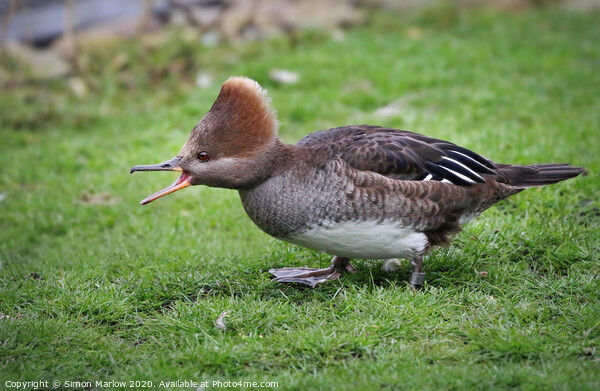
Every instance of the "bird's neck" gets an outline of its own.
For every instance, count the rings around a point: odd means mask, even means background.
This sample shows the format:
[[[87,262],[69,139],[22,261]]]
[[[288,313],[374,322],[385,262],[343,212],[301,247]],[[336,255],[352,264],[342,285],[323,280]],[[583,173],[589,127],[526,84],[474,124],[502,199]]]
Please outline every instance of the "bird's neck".
[[[257,186],[278,172],[286,169],[291,163],[294,152],[294,146],[284,144],[277,137],[259,154],[250,158],[244,168],[243,172],[239,174],[238,184],[235,188],[238,190],[245,190],[253,188]]]

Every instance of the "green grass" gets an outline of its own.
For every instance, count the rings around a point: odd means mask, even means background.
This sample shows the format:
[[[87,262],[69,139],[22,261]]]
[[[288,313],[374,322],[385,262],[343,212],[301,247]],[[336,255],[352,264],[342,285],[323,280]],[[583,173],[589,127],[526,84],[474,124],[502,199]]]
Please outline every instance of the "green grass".
[[[373,15],[368,27],[347,31],[341,43],[317,32],[304,32],[296,42],[281,38],[264,42],[204,48],[173,31],[170,44],[128,43],[119,48],[128,65],[111,72],[117,53],[81,53],[89,94],[78,99],[63,81],[18,84],[0,92],[0,194],[0,313],[11,317],[0,320],[0,380],[94,381],[99,380],[186,380],[278,381],[279,389],[592,390],[600,389],[600,98],[600,31],[599,16],[552,11],[518,14],[479,12],[424,13],[419,16]],[[182,191],[142,208],[137,201],[174,180],[172,173],[129,175],[131,165],[163,161],[175,155],[192,127],[209,108],[222,81],[236,73],[253,77],[269,89],[282,123],[280,133],[285,142],[295,142],[312,130],[354,123],[368,123],[412,130],[461,144],[501,163],[568,162],[586,167],[590,175],[541,189],[530,189],[491,209],[467,226],[450,248],[436,251],[426,261],[427,285],[416,293],[407,287],[410,266],[386,275],[373,261],[356,261],[360,272],[316,289],[270,283],[268,268],[297,265],[327,266],[329,256],[273,240],[250,223],[234,191],[197,187]],[[272,67],[299,71],[302,80],[294,86],[277,85],[267,77]],[[217,82],[206,91],[194,87],[195,71],[211,72]],[[398,115],[378,119],[375,109],[403,98]],[[214,319],[227,310],[226,331],[215,327]]]

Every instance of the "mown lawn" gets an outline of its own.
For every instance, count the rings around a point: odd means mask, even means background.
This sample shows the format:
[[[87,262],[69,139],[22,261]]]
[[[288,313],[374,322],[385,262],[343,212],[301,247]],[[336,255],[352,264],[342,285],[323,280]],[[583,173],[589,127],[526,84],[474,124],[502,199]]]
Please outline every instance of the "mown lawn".
[[[374,15],[368,26],[345,32],[343,39],[309,31],[294,40],[279,37],[265,42],[204,47],[172,33],[171,43],[124,43],[120,53],[89,54],[82,63],[89,68],[87,96],[77,98],[66,81],[24,83],[0,92],[0,377],[1,382],[30,380],[91,381],[99,380],[198,381],[277,381],[280,389],[600,390],[600,26],[597,15],[551,11],[509,14],[477,12],[429,12],[420,16]],[[256,79],[269,89],[280,116],[282,139],[292,143],[313,130],[354,123],[368,123],[416,131],[461,144],[499,162],[516,163],[566,162],[587,167],[589,175],[542,189],[530,189],[493,208],[466,226],[451,248],[434,252],[426,261],[427,285],[417,293],[408,288],[409,264],[394,273],[382,273],[376,261],[358,260],[359,272],[315,289],[271,283],[268,268],[297,265],[326,266],[330,256],[276,241],[252,226],[235,192],[195,186],[143,207],[138,200],[174,181],[175,173],[128,174],[131,165],[158,162],[174,157],[192,127],[210,107],[222,81],[240,73]],[[290,69],[302,75],[297,85],[278,85],[267,76],[272,68]],[[198,70],[214,75],[211,88],[198,89],[193,81]],[[385,118],[375,111],[393,102],[398,110]],[[215,319],[226,310],[226,330],[215,326]],[[123,67],[114,66],[116,55],[129,64]]]

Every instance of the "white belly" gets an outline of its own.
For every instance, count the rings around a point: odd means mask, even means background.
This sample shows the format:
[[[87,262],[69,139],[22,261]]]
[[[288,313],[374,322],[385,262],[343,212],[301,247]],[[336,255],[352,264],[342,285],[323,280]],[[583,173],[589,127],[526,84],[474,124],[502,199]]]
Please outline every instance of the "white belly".
[[[316,250],[339,256],[351,258],[387,259],[392,258],[410,258],[424,250],[427,244],[427,239],[426,235],[395,223],[389,222],[361,222],[352,221],[341,223],[327,223],[320,226],[315,226],[300,234],[286,239],[286,241]]]

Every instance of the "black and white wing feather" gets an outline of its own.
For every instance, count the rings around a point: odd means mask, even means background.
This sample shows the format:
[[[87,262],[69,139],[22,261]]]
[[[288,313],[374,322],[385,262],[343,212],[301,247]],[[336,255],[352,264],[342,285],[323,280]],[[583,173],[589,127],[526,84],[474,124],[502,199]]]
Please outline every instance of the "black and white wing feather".
[[[312,133],[301,140],[297,145],[303,147],[320,149],[331,157],[339,157],[358,170],[375,172],[393,179],[406,180],[431,180],[451,183],[462,186],[466,186],[486,182],[486,177],[493,176],[497,180],[502,181],[502,175],[491,161],[467,149],[445,141],[406,131],[365,125],[341,127]]]

